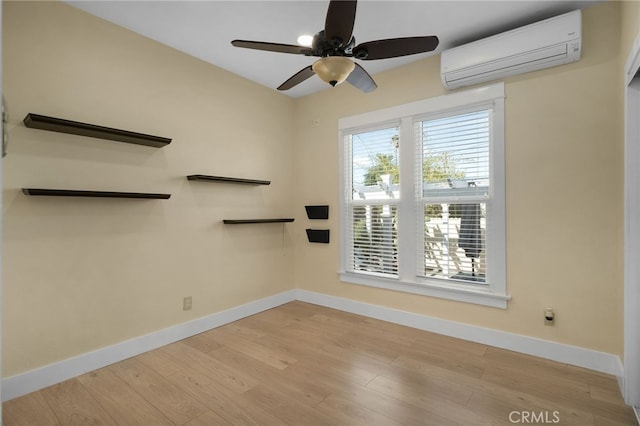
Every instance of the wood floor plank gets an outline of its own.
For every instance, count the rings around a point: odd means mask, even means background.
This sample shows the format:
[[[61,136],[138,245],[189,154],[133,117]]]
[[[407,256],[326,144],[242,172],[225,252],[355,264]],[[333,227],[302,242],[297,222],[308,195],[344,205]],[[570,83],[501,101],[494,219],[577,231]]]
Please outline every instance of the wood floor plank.
[[[521,377],[526,376],[531,378],[535,381],[550,375],[555,376],[556,389],[560,392],[573,392],[581,394],[586,394],[589,390],[589,384],[581,379],[573,377],[568,372],[565,364],[555,362],[523,354],[518,354],[514,352],[496,348],[489,348],[483,358],[485,370],[489,373],[494,372],[501,375],[508,375],[512,377]],[[527,362],[527,369],[522,369],[522,362]],[[497,358],[496,354],[501,354]]]
[[[206,413],[188,422],[183,426],[209,426],[228,425],[232,424],[221,417],[215,413],[211,411],[207,411]]]
[[[474,342],[420,330],[416,330],[415,337],[414,348],[418,349],[433,348],[443,351],[448,351],[454,354],[460,354],[478,356],[484,356],[484,355],[488,349],[488,346]]]
[[[254,340],[266,336],[265,332],[259,327],[248,325],[242,325],[237,323],[239,322],[234,322],[221,327],[218,329],[226,330],[234,333],[240,337],[251,340]]]
[[[261,317],[262,313],[244,318],[234,322],[235,325],[249,329],[259,331],[264,333],[270,331],[274,331],[288,324],[288,321],[284,322],[279,322],[275,320],[268,321]]]
[[[608,419],[608,420],[625,424],[632,424],[637,420],[632,410],[628,407],[606,401],[600,401],[593,398],[588,406],[596,417],[603,419]]]
[[[605,388],[613,389],[619,391],[620,389],[617,378],[613,376],[603,373],[572,365],[562,364],[564,367],[562,374],[585,383],[596,385]]]
[[[309,375],[303,376],[297,376],[289,372],[289,368],[283,372],[283,371],[263,363],[241,353],[229,348],[224,347],[209,353],[208,355],[227,365],[240,369],[254,377],[261,383],[277,383],[277,387],[280,392],[289,397],[310,406],[314,406],[328,396],[329,392],[317,385],[313,379]]]
[[[463,384],[431,375],[428,371],[421,373],[403,369],[399,369],[393,374],[386,373],[377,377],[372,382],[377,380],[388,379],[400,385],[409,387],[416,390],[422,395],[437,400],[444,399],[461,405],[465,405],[473,394],[472,390]]]
[[[391,363],[400,353],[400,348],[396,345],[391,344],[375,336],[367,336],[356,331],[351,330],[342,336],[334,340],[335,344],[350,351],[359,352],[384,363]]]
[[[417,338],[420,334],[420,330],[410,329],[411,333],[403,332],[391,331],[384,328],[378,328],[371,324],[364,322],[353,325],[350,329],[365,336],[373,336],[380,341],[386,344],[395,345],[402,347],[412,347],[417,342]]]
[[[411,359],[417,362],[422,362],[426,369],[435,366],[468,375],[472,377],[482,377],[485,371],[485,367],[482,354],[475,354],[464,351],[457,351],[452,348],[444,347],[436,343],[429,345],[418,340],[409,349],[402,352],[401,356],[407,359]]]
[[[313,403],[307,405],[315,406],[327,397],[333,394],[337,394],[339,390],[344,387],[348,388],[353,387],[362,388],[362,385],[358,385],[347,379],[328,370],[324,370],[320,374],[318,369],[311,368],[307,365],[297,364],[286,369],[287,378],[295,383],[298,388],[306,390],[310,388],[312,394],[323,395],[320,400],[313,401],[307,398],[308,401]],[[278,389],[285,393],[281,386],[278,383]]]
[[[336,309],[323,306],[300,301],[296,301],[297,305],[303,307],[314,314],[326,315],[341,321],[350,323],[355,325],[360,323],[364,323],[368,318],[360,315]]]
[[[275,351],[257,343],[257,341],[251,340],[241,337],[231,331],[221,328],[210,331],[219,342],[224,341],[223,345],[245,354],[267,364],[279,369],[283,369],[297,361],[295,358],[283,352]]]
[[[195,398],[208,407],[210,411],[221,417],[228,423],[236,425],[253,425],[257,426],[266,425],[275,425],[281,423],[280,419],[262,408],[248,401],[244,396],[229,392],[225,386],[213,380],[201,372],[187,368],[167,378],[177,386],[184,390],[187,394]]]
[[[241,352],[239,352],[229,347],[224,346],[208,353],[207,356],[212,358],[224,365],[232,368],[241,370],[255,379],[256,384],[263,382],[267,382],[278,379],[281,370],[268,364],[262,362]]]
[[[77,379],[71,379],[44,389],[41,392],[44,398],[55,414],[62,425],[115,425],[117,424],[109,414],[98,403],[81,384]]]
[[[523,419],[521,413],[535,413],[538,419],[544,419],[537,423],[559,423],[563,425],[590,426],[594,424],[594,419],[592,414],[579,416],[569,411],[549,409],[548,407],[542,407],[527,403],[514,404],[514,402],[505,400],[486,393],[479,392],[475,392],[466,407],[476,412],[480,416],[484,418],[488,418],[498,421],[506,421],[522,423]]]
[[[544,411],[558,411],[562,413],[563,419],[563,424],[580,426],[584,424],[587,425],[593,423],[593,413],[588,410],[578,409],[574,406],[569,406],[559,403],[552,398],[535,396],[530,394],[525,391],[518,391],[510,389],[476,378],[459,373],[455,373],[441,368],[434,367],[423,372],[425,374],[462,385],[478,394],[501,401],[516,410],[532,410],[537,412]]]
[[[331,373],[345,376],[355,383],[365,385],[377,375],[383,368],[380,363],[376,363],[374,368],[369,368],[369,360],[358,362],[361,357],[357,354],[345,354],[341,348],[338,352],[331,349],[327,350],[324,346],[319,348],[304,344],[299,342],[296,337],[291,337],[291,341],[284,338],[270,336],[260,340],[261,344],[268,347],[278,348],[284,351],[289,350],[296,353],[299,358],[304,361],[305,365],[313,365],[325,373]],[[287,369],[295,369],[295,364]]]
[[[367,388],[401,399],[408,403],[424,409],[437,415],[463,425],[468,425],[483,424],[482,417],[477,415],[473,410],[466,408],[466,400],[463,404],[450,401],[445,397],[439,396],[436,390],[423,389],[418,386],[411,385],[406,383],[381,376],[378,376],[367,385]],[[492,422],[496,420],[491,418]],[[508,420],[503,423],[508,423]],[[497,422],[500,424],[504,422]]]
[[[181,342],[190,346],[202,352],[206,353],[221,347],[223,346],[211,337],[209,333],[204,332],[183,340]]]
[[[299,322],[300,318],[284,312],[282,308],[286,305],[283,305],[276,308],[270,309],[237,321],[239,325],[249,324],[258,329],[266,330],[275,329],[295,323]]]
[[[182,370],[185,368],[185,363],[181,361],[161,350],[153,350],[155,351],[150,351],[137,356],[135,358],[161,375],[166,377]]]
[[[384,415],[369,409],[340,396],[335,395],[331,395],[315,407],[321,412],[323,412],[330,416],[337,418],[340,424],[351,425],[363,425],[361,426],[377,425],[400,426],[401,424]]]
[[[548,369],[565,370],[565,364],[533,356],[495,347],[488,347],[485,352],[484,359],[497,365],[508,366],[516,365],[525,360],[527,361],[528,368],[540,367],[541,368]]]
[[[435,367],[422,359],[417,359],[414,357],[407,357],[401,354],[389,365],[394,366],[406,369],[411,370],[418,372],[424,372],[429,370]]]
[[[488,348],[486,356],[489,360],[486,366],[487,371],[485,379],[513,389],[519,388],[517,382],[525,380],[529,385],[526,390],[530,394],[551,399],[558,402],[572,405],[574,410],[590,411],[595,415],[615,421],[625,422],[632,417],[623,402],[617,382],[614,378],[599,373],[587,374],[586,370],[547,360],[496,348]],[[549,388],[546,378],[553,377],[553,387]],[[526,370],[520,367],[524,361],[527,366]]]
[[[298,323],[298,325],[310,330],[315,330],[330,338],[340,337],[349,332],[352,326],[348,322],[318,314],[319,315],[313,315],[304,319]]]
[[[177,424],[183,424],[205,413],[206,409],[203,405],[182,391],[172,383],[165,378],[136,359],[132,358],[113,365],[107,368],[117,376],[131,386],[131,388],[140,394],[159,411],[173,422]]]
[[[508,414],[515,410],[537,413],[558,411],[563,426],[602,426],[637,425],[632,409],[624,405],[616,378],[602,373],[385,322],[303,302],[293,302],[220,327],[3,404],[3,426],[26,425],[134,424],[219,425],[396,425],[512,425]]]
[[[203,373],[227,387],[228,389],[237,393],[242,393],[250,389],[260,382],[249,375],[221,363],[206,354],[199,351],[181,342],[179,342],[163,347],[162,350],[176,359],[188,365],[192,368]]]
[[[486,345],[442,335],[435,333],[404,326],[371,318],[365,318],[360,329],[379,335],[383,333],[388,336],[398,336],[413,342],[413,347],[421,349],[434,347],[443,350],[448,350],[454,353],[465,353],[475,355],[482,356],[487,349]]]
[[[457,423],[434,413],[406,402],[401,399],[372,390],[366,387],[356,386],[341,386],[335,393],[370,410],[384,415],[400,423],[408,425],[452,426],[457,424]]]
[[[507,368],[494,368],[484,372],[482,376],[482,380],[501,386],[514,391],[519,391],[543,398],[549,398],[561,402],[574,404],[577,407],[588,407],[591,400],[588,385],[568,381],[561,377],[554,376],[554,386],[549,386],[548,378],[544,376],[530,374],[526,369],[521,369],[517,371]]]
[[[621,398],[621,393],[619,389],[613,389],[609,387],[605,386],[601,386],[590,384],[589,387],[589,393],[592,399],[601,401],[609,403],[620,406],[624,406],[624,402]]]
[[[56,426],[61,424],[45,400],[41,392],[34,392],[18,398],[11,400],[11,402],[3,405],[2,416],[4,425],[25,426],[31,426],[35,425],[42,426]]]
[[[626,426],[631,425],[635,426],[638,424],[635,419],[635,418],[630,416],[628,421],[622,422],[615,421],[608,418],[595,415],[595,426]]]
[[[294,324],[279,329],[275,331],[271,331],[269,335],[258,341],[265,346],[277,344],[287,348],[294,353],[300,353],[302,357],[310,355],[314,356],[321,355],[329,361],[333,363],[344,364],[358,368],[361,372],[365,371],[368,377],[367,381],[372,378],[371,374],[375,375],[379,371],[383,371],[389,363],[385,360],[380,359],[363,348],[359,348],[355,350],[347,343],[337,343],[336,339],[323,333],[312,332],[300,324]],[[354,369],[354,373],[359,372]]]
[[[328,426],[336,425],[338,420],[334,416],[325,414],[298,401],[289,398],[272,387],[265,384],[260,384],[243,395],[254,404],[268,411],[276,417],[282,422],[291,425],[297,425],[301,424],[321,426],[325,425]]]
[[[316,309],[309,304],[304,302],[298,301],[294,301],[280,306],[273,310],[280,313],[284,313],[288,315],[292,318],[298,320],[302,320],[307,318],[316,314]]]
[[[320,331],[314,330],[311,334],[309,329],[300,324],[290,324],[285,327],[269,331],[266,337],[256,340],[261,343],[263,342],[278,341],[291,348],[286,351],[293,354],[299,353],[304,355],[310,351],[316,351],[324,345],[328,345],[333,344],[334,337]],[[291,342],[297,342],[297,345],[291,347]]]
[[[139,394],[135,391],[108,369],[104,368],[78,377],[78,379],[94,398],[109,414],[118,424],[139,425],[174,425],[171,421],[150,404]]]

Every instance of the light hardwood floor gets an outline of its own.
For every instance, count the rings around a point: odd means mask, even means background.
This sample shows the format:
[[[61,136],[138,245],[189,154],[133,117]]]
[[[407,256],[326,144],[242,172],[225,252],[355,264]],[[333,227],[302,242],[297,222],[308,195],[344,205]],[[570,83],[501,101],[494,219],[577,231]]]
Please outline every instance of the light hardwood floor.
[[[548,422],[563,425],[636,425],[634,414],[623,402],[615,378],[601,373],[405,327],[301,302],[292,302],[7,402],[3,406],[4,426],[25,425],[216,425],[238,424],[259,425],[504,425]]]

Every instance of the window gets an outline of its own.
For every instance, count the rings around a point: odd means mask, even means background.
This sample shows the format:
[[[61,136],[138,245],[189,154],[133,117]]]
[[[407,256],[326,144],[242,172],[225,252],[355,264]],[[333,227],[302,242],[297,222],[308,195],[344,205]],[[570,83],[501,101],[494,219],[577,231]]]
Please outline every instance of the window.
[[[504,85],[500,84],[452,94],[351,117],[340,119],[342,160],[341,235],[341,277],[343,281],[505,308],[509,298],[506,293],[504,218]]]
[[[425,237],[419,251],[420,257],[418,276],[468,281],[480,284],[486,282],[486,205],[485,201],[488,196],[490,183],[489,170],[489,144],[491,109],[482,109],[464,113],[452,112],[441,118],[418,120],[415,124],[420,160],[417,179],[422,189],[419,199],[419,208],[425,219],[419,223],[424,226],[419,234]]]
[[[394,126],[347,135],[352,156],[349,164],[351,194],[349,212],[350,249],[349,266],[351,270],[363,273],[372,273],[390,277],[397,277],[398,270],[397,253],[397,205],[400,199],[398,153],[399,127]]]

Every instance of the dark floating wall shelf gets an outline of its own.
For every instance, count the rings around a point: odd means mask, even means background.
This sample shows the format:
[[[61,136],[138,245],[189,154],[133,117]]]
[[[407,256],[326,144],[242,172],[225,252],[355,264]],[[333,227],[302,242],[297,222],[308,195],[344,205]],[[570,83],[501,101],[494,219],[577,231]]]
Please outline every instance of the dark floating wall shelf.
[[[198,174],[193,175],[188,175],[187,178],[188,180],[211,181],[216,182],[233,183],[255,185],[270,185],[271,181],[250,179],[239,178],[225,177],[217,176],[213,176]]]
[[[329,211],[329,205],[307,205],[305,207],[307,215],[309,219],[328,219]]]
[[[90,124],[29,113],[23,121],[26,127],[57,132],[77,135],[110,140],[141,145],[160,148],[169,144],[172,139],[162,137],[122,130]]]
[[[125,192],[99,191],[77,190],[42,189],[30,188],[22,188],[22,192],[26,195],[35,196],[51,196],[74,197],[90,197],[113,198],[125,198],[148,199],[166,199],[170,198],[171,194],[147,193]]]
[[[306,231],[309,242],[314,243],[329,243],[330,239],[330,230],[328,229],[324,230],[320,229],[306,229]]]
[[[292,222],[295,220],[292,218],[279,218],[275,219],[224,219],[223,222],[225,224],[247,224],[268,223],[281,223]]]

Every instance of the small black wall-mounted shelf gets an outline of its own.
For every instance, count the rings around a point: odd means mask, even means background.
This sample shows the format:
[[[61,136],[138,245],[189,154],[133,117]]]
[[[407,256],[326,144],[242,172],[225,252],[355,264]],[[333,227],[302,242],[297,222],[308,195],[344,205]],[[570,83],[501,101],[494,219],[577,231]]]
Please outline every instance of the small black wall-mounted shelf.
[[[22,192],[26,195],[35,196],[48,196],[71,197],[87,197],[110,198],[124,198],[147,199],[169,199],[172,194],[150,193],[124,192],[104,191],[80,190],[41,189],[35,188],[22,188]]]
[[[168,138],[139,133],[123,130],[90,124],[52,117],[30,113],[29,112],[23,121],[26,127],[37,129],[90,137],[110,140],[141,145],[159,148],[168,145],[172,140]]]
[[[295,220],[292,218],[276,218],[272,219],[224,219],[223,222],[225,224],[248,224],[269,223],[281,223],[292,222]]]
[[[329,211],[329,205],[307,205],[305,207],[307,215],[309,219],[328,219]]]
[[[200,174],[195,174],[193,175],[188,175],[187,178],[188,180],[201,181],[207,181],[228,183],[232,183],[254,185],[270,185],[271,181],[250,179],[215,176],[204,175]]]
[[[329,243],[330,239],[330,229],[306,229],[307,236],[309,242],[314,243]]]

